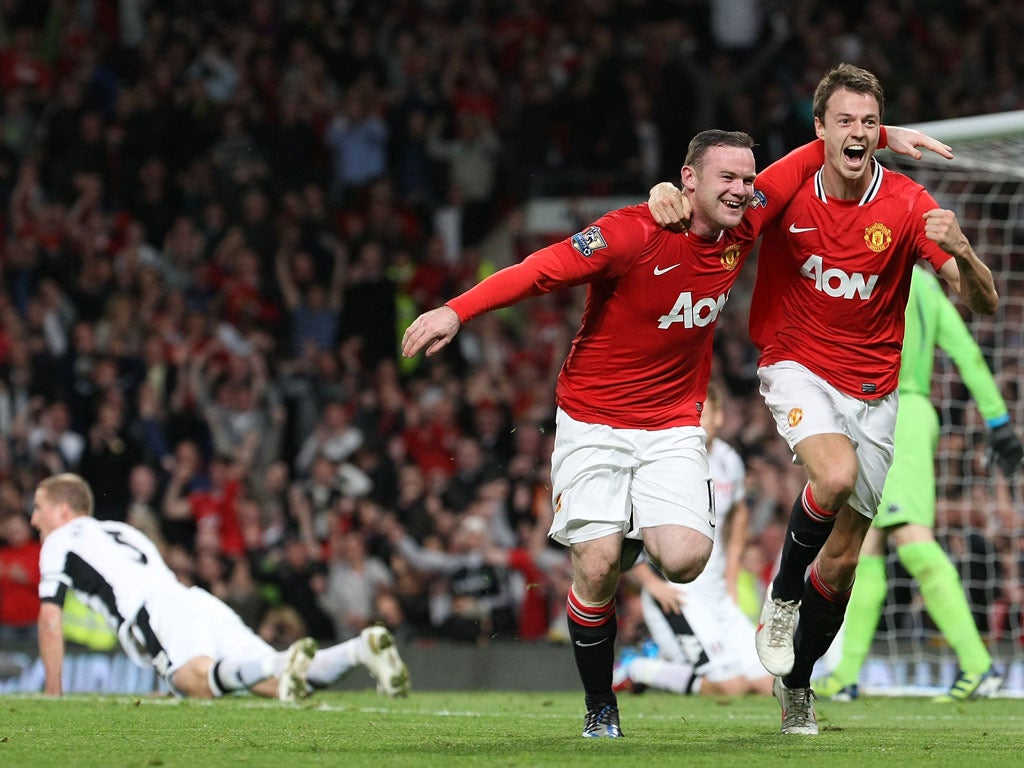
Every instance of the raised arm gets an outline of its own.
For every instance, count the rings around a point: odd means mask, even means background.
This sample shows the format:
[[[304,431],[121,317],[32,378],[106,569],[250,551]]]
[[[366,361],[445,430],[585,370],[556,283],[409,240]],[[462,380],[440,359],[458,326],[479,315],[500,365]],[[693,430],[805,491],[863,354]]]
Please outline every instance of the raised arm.
[[[961,229],[955,213],[949,210],[933,209],[924,214],[926,236],[954,258],[948,260],[940,269],[939,273],[972,311],[980,314],[993,315],[998,307],[998,296],[990,269],[979,258]]]
[[[785,203],[795,193],[802,181],[817,171],[824,161],[823,146],[822,142],[815,140],[796,149],[770,165],[758,175],[756,185],[758,189],[767,192],[769,197]],[[681,191],[674,185],[668,182],[661,182],[649,190],[649,208],[656,223],[660,226],[678,231],[686,230],[689,220],[689,205]],[[947,159],[952,159],[953,155],[949,146],[919,131],[895,126],[883,126],[879,148],[887,148],[895,152],[920,160],[923,154],[918,148],[926,149]]]

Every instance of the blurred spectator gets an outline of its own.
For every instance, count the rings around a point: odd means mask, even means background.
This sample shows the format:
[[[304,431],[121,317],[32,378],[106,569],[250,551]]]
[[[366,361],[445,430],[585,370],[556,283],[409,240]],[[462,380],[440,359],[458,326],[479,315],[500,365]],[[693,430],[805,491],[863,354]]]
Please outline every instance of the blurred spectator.
[[[498,476],[498,467],[484,452],[480,444],[474,437],[462,436],[456,440],[453,451],[454,470],[441,497],[447,508],[457,513],[464,511],[475,500],[481,487]]]
[[[116,388],[111,388],[97,408],[95,421],[89,429],[86,447],[79,464],[79,472],[91,485],[95,498],[94,516],[98,519],[124,521],[131,502],[131,497],[127,480],[133,467],[142,460],[141,448],[126,427],[126,418],[124,398]]]
[[[335,250],[335,262],[331,274],[330,284],[326,286],[317,279],[315,264],[311,256],[304,251],[287,252],[283,247],[276,253],[275,260],[278,285],[291,316],[291,351],[294,358],[312,357],[316,353],[334,348],[340,328],[340,319],[342,292],[346,276],[348,250],[339,244]]]
[[[439,636],[451,640],[484,644],[498,638],[510,639],[515,636],[518,626],[507,566],[490,564],[486,556],[489,543],[487,523],[481,516],[469,515],[464,517],[452,534],[447,551],[422,548],[393,521],[385,523],[386,536],[398,552],[416,570],[424,574],[444,577],[443,581],[435,581],[431,596],[431,623]]]
[[[331,183],[333,196],[336,201],[350,204],[358,199],[359,194],[372,182],[385,174],[388,167],[388,126],[379,114],[377,101],[379,97],[371,83],[363,83],[349,88],[327,127],[324,139],[326,147],[332,152],[333,170]]]
[[[48,405],[42,413],[39,424],[28,433],[28,449],[32,460],[44,466],[48,473],[56,474],[60,472],[76,470],[83,455],[86,445],[85,438],[70,428],[70,413],[65,402],[58,401]]]
[[[355,340],[358,350],[358,359],[366,370],[373,370],[380,361],[395,360],[398,340],[395,315],[396,285],[388,274],[387,255],[382,244],[376,240],[367,240],[360,245],[350,271],[343,298],[341,338]]]
[[[162,553],[166,553],[168,546],[162,532],[161,519],[158,507],[158,481],[156,472],[147,464],[137,464],[131,469],[128,481],[130,500],[126,516],[126,522],[144,533],[157,547]]]
[[[278,458],[280,447],[279,436],[284,414],[276,400],[276,393],[270,382],[265,357],[246,340],[240,338],[231,326],[221,325],[216,342],[208,344],[190,363],[190,381],[195,400],[209,427],[215,452],[249,467],[261,470]]]
[[[368,555],[362,532],[351,531],[346,533],[338,532],[331,538],[326,589],[319,596],[320,605],[333,621],[337,640],[344,640],[358,635],[360,631],[372,623],[378,595],[392,588],[394,580],[386,565],[379,559]]]
[[[246,541],[248,563],[254,579],[260,583],[272,586],[278,597],[276,604],[292,607],[297,611],[305,630],[302,634],[309,635],[320,641],[332,641],[335,636],[334,624],[321,607],[318,598],[326,590],[326,567],[319,560],[316,545],[289,531],[284,538],[280,547],[266,548],[258,541]]]
[[[310,473],[314,459],[319,456],[330,462],[337,464],[349,459],[356,450],[363,444],[364,436],[361,430],[352,424],[349,409],[345,403],[337,400],[331,400],[325,404],[322,415],[316,427],[303,443],[294,461],[296,470],[301,476]]]
[[[16,645],[32,646],[36,637],[36,621],[39,609],[38,589],[40,576],[39,567],[39,557],[40,545],[34,536],[28,520],[22,512],[6,510],[6,505],[0,523],[0,615],[0,646],[7,648]]]
[[[492,223],[491,219],[499,159],[500,141],[487,115],[468,111],[456,114],[454,132],[450,138],[445,138],[443,123],[435,122],[428,135],[427,150],[430,156],[446,165],[449,190],[458,190],[460,231],[461,244],[465,247],[476,246]]]

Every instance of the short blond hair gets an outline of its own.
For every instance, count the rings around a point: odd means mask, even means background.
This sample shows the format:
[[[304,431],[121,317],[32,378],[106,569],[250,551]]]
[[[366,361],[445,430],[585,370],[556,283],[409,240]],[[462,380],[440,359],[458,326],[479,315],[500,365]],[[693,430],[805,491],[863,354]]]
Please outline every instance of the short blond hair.
[[[73,473],[62,473],[45,478],[39,483],[38,489],[43,490],[54,503],[66,503],[75,514],[93,516],[94,507],[94,498],[90,485],[80,476]]]

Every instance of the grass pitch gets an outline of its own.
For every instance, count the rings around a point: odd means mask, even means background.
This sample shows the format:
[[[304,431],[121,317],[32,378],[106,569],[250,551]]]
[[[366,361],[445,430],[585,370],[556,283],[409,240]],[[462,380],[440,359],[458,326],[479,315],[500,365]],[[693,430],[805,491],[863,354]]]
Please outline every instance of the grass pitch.
[[[504,767],[565,766],[595,760],[620,768],[665,766],[826,766],[830,768],[969,765],[973,768],[1024,765],[1024,702],[1018,699],[990,699],[962,705],[940,705],[918,698],[863,698],[850,703],[817,702],[820,736],[783,736],[778,732],[779,710],[774,698],[710,699],[658,693],[619,697],[625,739],[581,739],[582,697],[581,693],[425,692],[392,702],[371,692],[324,692],[297,707],[246,696],[213,702],[115,696],[69,696],[57,700],[34,696],[0,696],[0,766],[7,768],[82,768],[234,766],[344,766]]]

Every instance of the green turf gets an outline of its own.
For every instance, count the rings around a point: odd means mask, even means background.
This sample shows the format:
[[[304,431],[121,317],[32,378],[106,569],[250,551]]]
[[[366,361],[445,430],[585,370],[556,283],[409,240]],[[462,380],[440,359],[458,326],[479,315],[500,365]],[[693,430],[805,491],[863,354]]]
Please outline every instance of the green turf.
[[[849,703],[818,702],[820,735],[812,738],[778,734],[778,707],[772,698],[717,700],[657,693],[623,696],[620,701],[625,739],[581,739],[581,695],[574,693],[415,693],[405,700],[391,701],[368,692],[329,692],[296,707],[245,696],[211,703],[132,697],[69,696],[59,700],[18,696],[0,697],[0,767],[39,766],[117,768],[121,766],[278,766],[362,766],[515,767],[584,765],[592,759],[618,767],[693,766],[827,766],[831,768],[885,766],[1024,766],[1024,702],[1016,699],[992,699],[961,705],[936,705],[925,699],[865,698]]]

